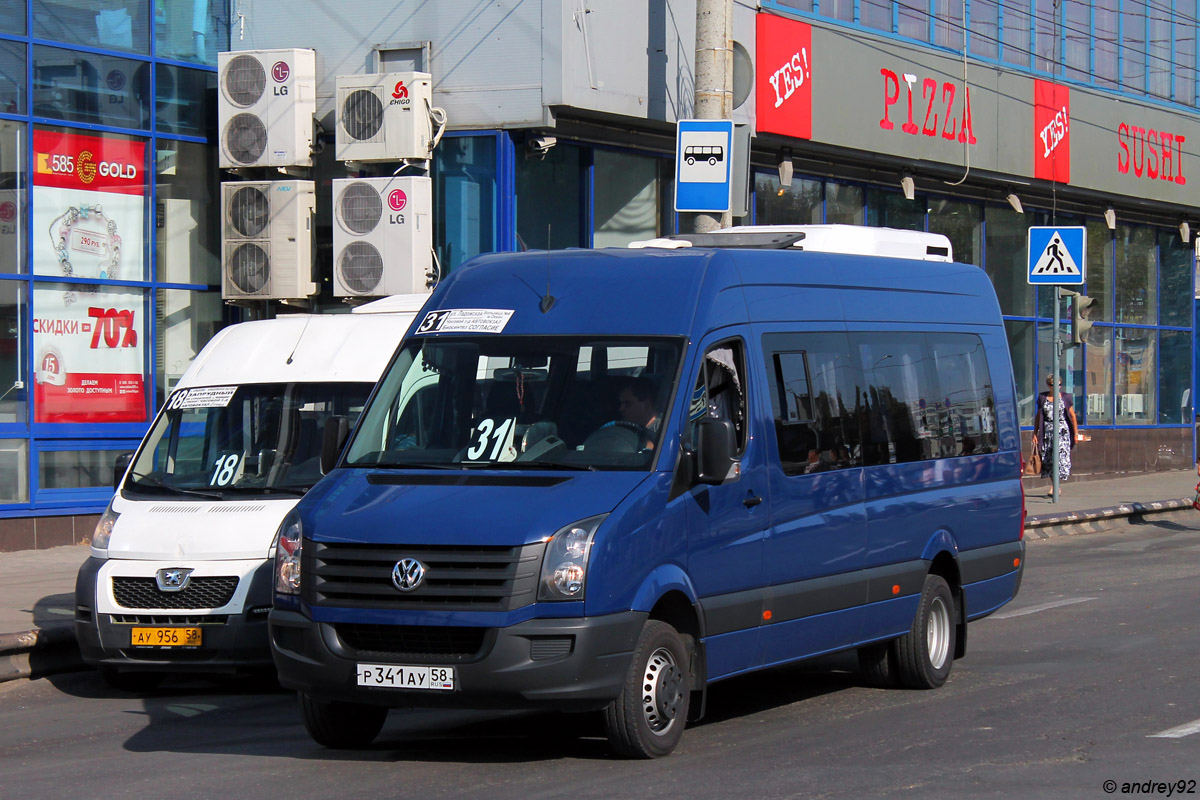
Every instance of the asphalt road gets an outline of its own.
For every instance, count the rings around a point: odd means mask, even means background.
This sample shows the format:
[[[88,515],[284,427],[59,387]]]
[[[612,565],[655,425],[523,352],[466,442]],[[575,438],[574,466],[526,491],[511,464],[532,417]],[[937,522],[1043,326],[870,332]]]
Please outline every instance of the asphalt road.
[[[225,797],[230,798],[522,798],[698,797],[702,798],[849,797],[1123,797],[1122,789],[1164,797],[1200,793],[1200,590],[1200,515],[1178,515],[1172,521],[1031,542],[1022,593],[1005,611],[971,626],[968,657],[957,662],[947,686],[935,691],[867,689],[838,659],[802,668],[777,670],[717,685],[710,694],[708,719],[688,730],[673,756],[646,763],[611,759],[597,725],[550,716],[394,712],[375,746],[362,753],[325,751],[309,740],[292,697],[282,691],[227,682],[177,682],[142,698],[111,691],[91,672],[0,686],[0,797],[11,798]]]

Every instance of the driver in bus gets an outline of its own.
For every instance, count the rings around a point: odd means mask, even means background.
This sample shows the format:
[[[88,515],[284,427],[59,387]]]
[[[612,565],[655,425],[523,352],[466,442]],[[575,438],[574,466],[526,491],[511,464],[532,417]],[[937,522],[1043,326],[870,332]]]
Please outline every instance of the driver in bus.
[[[661,422],[661,415],[655,405],[655,384],[649,377],[637,376],[625,383],[618,396],[618,410],[622,420],[643,428],[644,449],[653,449]]]

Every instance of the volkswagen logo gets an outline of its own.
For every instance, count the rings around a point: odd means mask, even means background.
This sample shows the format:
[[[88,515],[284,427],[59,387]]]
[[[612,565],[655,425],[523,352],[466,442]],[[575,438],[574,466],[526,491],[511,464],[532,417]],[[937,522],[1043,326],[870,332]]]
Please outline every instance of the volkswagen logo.
[[[421,584],[425,576],[425,566],[417,560],[412,558],[406,558],[397,562],[393,568],[391,576],[393,584],[400,592],[408,592],[417,589]]]
[[[166,569],[159,569],[156,573],[156,581],[158,589],[163,592],[178,592],[184,589],[188,585],[192,571],[190,568],[168,568]]]

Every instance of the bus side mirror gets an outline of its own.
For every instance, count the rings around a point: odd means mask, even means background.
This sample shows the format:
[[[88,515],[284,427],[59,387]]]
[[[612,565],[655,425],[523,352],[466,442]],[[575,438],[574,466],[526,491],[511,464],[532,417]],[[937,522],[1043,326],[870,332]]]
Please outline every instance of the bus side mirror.
[[[695,460],[695,474],[697,484],[717,485],[738,477],[740,473],[740,462],[736,457],[736,435],[733,422],[725,419],[701,419],[698,428],[698,438]]]
[[[113,483],[114,492],[118,491],[121,481],[131,462],[134,453],[131,451],[119,454],[116,456],[114,464]]]
[[[348,436],[349,427],[347,417],[336,415],[327,419],[323,431],[322,446],[320,459],[322,474],[327,474],[335,467],[342,448]]]

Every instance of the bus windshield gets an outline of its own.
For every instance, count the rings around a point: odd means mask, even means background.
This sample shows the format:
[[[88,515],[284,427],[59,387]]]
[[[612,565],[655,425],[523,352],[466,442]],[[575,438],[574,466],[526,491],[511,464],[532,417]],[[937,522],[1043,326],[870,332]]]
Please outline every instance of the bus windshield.
[[[474,337],[416,338],[407,342],[383,379],[347,452],[346,467],[554,469],[648,469],[661,443],[663,416],[676,381],[684,340],[677,338],[554,336],[539,337],[493,335]]]
[[[125,488],[159,494],[196,495],[221,499],[233,495],[285,493],[301,494],[322,477],[319,460],[324,422],[334,415],[344,416],[353,426],[374,384],[362,382],[322,383],[278,383],[180,389],[173,393],[156,420],[132,466]]]

